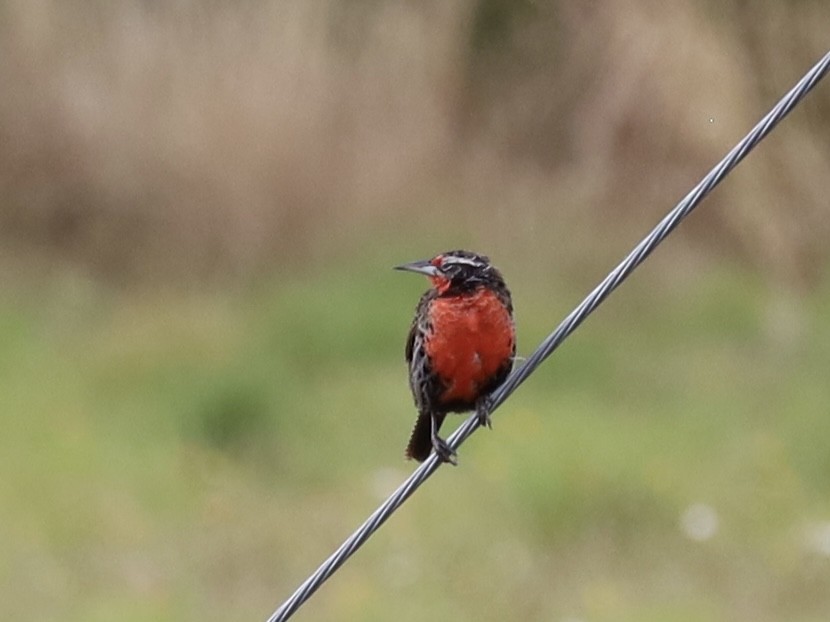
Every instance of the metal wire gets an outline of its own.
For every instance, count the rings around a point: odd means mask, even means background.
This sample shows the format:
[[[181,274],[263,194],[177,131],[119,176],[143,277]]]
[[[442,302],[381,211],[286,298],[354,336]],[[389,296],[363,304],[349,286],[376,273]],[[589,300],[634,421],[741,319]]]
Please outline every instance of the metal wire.
[[[829,51],[722,160],[680,202],[628,255],[560,324],[491,396],[491,412],[503,403],[527,378],[582,322],[613,291],[630,275],[633,271],[717,185],[804,97],[826,74],[830,68]],[[441,464],[433,452],[404,482],[269,618],[267,622],[282,622],[288,619],[411,495]],[[446,441],[456,450],[479,426],[478,416],[472,415]]]

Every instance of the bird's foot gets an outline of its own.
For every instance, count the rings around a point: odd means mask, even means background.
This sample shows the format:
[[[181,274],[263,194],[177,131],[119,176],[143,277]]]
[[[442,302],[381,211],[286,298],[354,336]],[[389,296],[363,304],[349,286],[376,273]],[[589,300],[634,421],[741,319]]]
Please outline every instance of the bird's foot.
[[[457,467],[457,458],[456,460],[457,453],[445,440],[436,435],[433,435],[432,440],[432,445],[436,454],[442,462],[447,462]]]
[[[476,414],[480,426],[492,429],[492,424],[490,415],[492,404],[489,395],[479,399],[476,404]]]

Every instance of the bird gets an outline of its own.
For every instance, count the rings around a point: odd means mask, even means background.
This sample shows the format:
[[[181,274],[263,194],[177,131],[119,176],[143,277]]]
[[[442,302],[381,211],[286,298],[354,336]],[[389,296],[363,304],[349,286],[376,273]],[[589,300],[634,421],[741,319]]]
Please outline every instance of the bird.
[[[508,377],[517,351],[511,294],[500,271],[491,264],[488,257],[464,250],[452,250],[430,258],[396,266],[394,269],[424,274],[432,286],[420,297],[406,342],[405,357],[408,366],[410,387],[418,413],[405,453],[405,457],[423,462],[433,449],[442,462],[457,464],[456,453],[438,433],[447,413],[475,410],[481,424],[491,428],[489,395]]]

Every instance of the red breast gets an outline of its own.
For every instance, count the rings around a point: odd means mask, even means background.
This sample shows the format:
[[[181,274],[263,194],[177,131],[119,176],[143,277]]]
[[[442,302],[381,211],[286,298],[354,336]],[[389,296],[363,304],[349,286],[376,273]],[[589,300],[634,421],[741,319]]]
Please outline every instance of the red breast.
[[[480,395],[481,390],[512,355],[515,337],[513,321],[508,311],[495,293],[486,288],[481,288],[472,294],[436,298],[430,306],[429,317],[432,329],[424,344],[433,370],[446,384],[446,389],[440,398],[440,402],[459,401],[474,402]]]

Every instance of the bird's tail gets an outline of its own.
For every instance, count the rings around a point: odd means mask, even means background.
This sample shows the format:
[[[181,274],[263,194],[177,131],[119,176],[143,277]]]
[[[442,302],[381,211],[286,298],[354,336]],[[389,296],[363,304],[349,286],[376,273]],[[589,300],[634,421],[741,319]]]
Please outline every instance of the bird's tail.
[[[431,418],[434,416],[436,421],[436,428],[439,429],[445,417],[445,414],[432,414],[428,412],[421,412],[419,415],[413,428],[405,454],[407,458],[414,459],[422,463],[429,455],[432,450]]]

